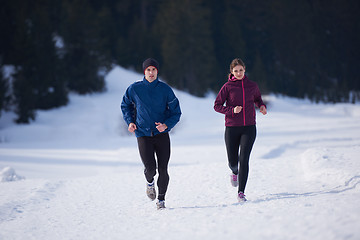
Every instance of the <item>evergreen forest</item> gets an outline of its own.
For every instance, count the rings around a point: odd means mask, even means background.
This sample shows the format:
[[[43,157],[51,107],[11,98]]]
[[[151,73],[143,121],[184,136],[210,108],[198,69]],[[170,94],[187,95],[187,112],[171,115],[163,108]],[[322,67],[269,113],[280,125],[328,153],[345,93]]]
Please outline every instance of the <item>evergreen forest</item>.
[[[226,81],[231,60],[238,57],[245,61],[247,74],[251,80],[257,82],[263,94],[271,93],[309,99],[314,102],[326,102],[330,103],[347,102],[355,103],[360,100],[360,76],[357,72],[360,64],[360,0],[300,0],[296,1],[282,0],[96,0],[1,0],[0,13],[0,111],[15,110],[17,123],[28,123],[36,118],[36,110],[45,110],[67,105],[69,93],[87,94],[106,91],[104,77],[116,64],[142,73],[141,64],[146,58],[152,57],[158,60],[160,64],[159,74],[161,79],[176,88],[200,97],[206,96],[210,92],[217,92]]]

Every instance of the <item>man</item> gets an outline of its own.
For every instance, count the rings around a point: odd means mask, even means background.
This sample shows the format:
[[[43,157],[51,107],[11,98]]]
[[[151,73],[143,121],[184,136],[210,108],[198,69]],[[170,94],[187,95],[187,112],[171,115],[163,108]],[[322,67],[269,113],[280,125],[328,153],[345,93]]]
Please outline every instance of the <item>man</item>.
[[[154,179],[156,172],[157,165],[159,175],[157,180],[158,194],[157,208],[161,209],[165,208],[165,196],[169,181],[168,168],[168,164],[170,157],[170,143],[169,132],[177,123],[180,119],[181,113],[179,102],[171,88],[166,84],[158,80],[159,63],[155,59],[149,58],[143,62],[144,80],[131,84],[126,91],[121,104],[121,108],[124,119],[128,125],[128,131],[136,134],[140,156],[145,168],[144,172],[147,183],[146,194],[152,200],[156,200],[156,193]]]

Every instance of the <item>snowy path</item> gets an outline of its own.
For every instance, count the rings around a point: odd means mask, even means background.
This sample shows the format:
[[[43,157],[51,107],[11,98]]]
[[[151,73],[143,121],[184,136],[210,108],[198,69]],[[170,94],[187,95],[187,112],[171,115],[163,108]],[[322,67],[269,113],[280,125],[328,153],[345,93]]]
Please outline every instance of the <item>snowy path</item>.
[[[202,147],[197,148],[187,147],[183,149],[174,147],[172,163],[170,167],[171,181],[167,197],[167,209],[163,211],[156,211],[154,202],[149,201],[146,197],[141,165],[137,164],[138,159],[132,159],[133,164],[99,169],[95,176],[57,180],[30,179],[25,181],[1,183],[0,188],[1,197],[0,206],[0,239],[147,239],[149,235],[156,239],[162,239],[170,236],[171,239],[216,239],[238,235],[246,235],[248,239],[356,239],[360,234],[358,230],[360,207],[356,200],[360,197],[359,191],[360,175],[345,177],[346,181],[340,185],[335,181],[328,183],[328,177],[324,177],[324,182],[306,181],[302,166],[306,154],[313,158],[317,153],[323,156],[332,156],[331,152],[324,153],[319,150],[310,150],[298,156],[278,158],[264,158],[253,161],[247,189],[249,201],[241,205],[236,203],[236,190],[230,186],[226,164],[216,158],[225,153],[222,147]],[[201,159],[199,149],[214,157]],[[180,158],[187,157],[181,154],[186,148],[189,160],[181,162]],[[352,153],[358,153],[360,148],[356,146]],[[200,157],[198,161],[193,161],[196,155]],[[344,176],[334,173],[335,178]],[[316,168],[314,173],[309,176],[317,176]],[[342,155],[342,160],[346,160],[346,156]]]

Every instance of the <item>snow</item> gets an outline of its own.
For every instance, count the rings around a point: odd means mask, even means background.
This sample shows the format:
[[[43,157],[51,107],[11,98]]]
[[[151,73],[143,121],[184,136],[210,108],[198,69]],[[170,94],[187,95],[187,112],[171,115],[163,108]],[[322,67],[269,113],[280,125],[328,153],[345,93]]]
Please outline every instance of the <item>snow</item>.
[[[204,98],[197,98],[180,91],[174,91],[180,101],[183,114],[180,122],[171,133],[172,153],[169,168],[170,182],[166,200],[166,210],[156,211],[156,205],[146,197],[143,169],[137,148],[136,138],[128,133],[119,109],[120,102],[127,86],[143,76],[116,66],[106,77],[108,92],[83,96],[72,94],[68,106],[48,111],[39,111],[35,122],[28,125],[16,125],[11,121],[15,116],[11,113],[2,113],[0,120],[0,233],[0,239],[208,239],[234,238],[255,239],[360,239],[359,225],[360,221],[359,189],[360,177],[360,104],[313,104],[308,101],[271,95],[266,97],[268,104],[268,115],[257,114],[257,137],[250,160],[250,171],[246,192],[248,201],[242,204],[237,203],[236,190],[230,183],[223,137],[224,133],[224,116],[213,111],[214,94]]]
[[[4,167],[0,172],[0,182],[3,182],[16,181],[24,179],[25,178],[16,174],[15,170],[10,167]]]

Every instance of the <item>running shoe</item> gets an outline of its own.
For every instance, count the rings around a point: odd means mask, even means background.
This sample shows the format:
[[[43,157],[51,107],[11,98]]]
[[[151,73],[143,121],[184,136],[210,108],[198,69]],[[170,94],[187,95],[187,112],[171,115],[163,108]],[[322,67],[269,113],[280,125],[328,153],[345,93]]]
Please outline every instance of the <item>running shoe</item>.
[[[230,176],[231,185],[234,187],[238,187],[238,175],[232,174]]]
[[[248,200],[245,198],[245,194],[243,192],[239,192],[238,195],[238,201],[240,202],[244,202]]]
[[[156,203],[157,205],[157,209],[159,210],[167,208],[165,206],[165,201],[164,200],[160,200]]]
[[[156,196],[156,192],[155,188],[154,181],[151,183],[147,183],[146,193],[147,195],[152,201],[155,200]]]

